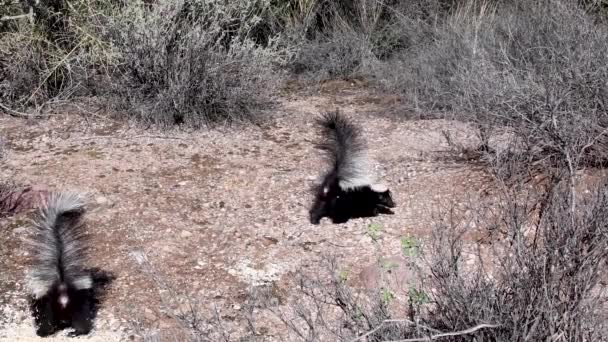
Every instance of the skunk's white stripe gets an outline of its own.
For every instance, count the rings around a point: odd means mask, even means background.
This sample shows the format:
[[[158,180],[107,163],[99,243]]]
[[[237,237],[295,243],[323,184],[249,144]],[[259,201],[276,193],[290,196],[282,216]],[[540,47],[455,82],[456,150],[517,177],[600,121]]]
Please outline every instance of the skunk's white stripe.
[[[385,192],[389,189],[388,188],[385,184],[379,183],[374,183],[376,184],[372,184],[370,188],[371,188],[372,191],[377,192]]]
[[[375,176],[370,171],[370,163],[368,157],[362,152],[358,152],[353,156],[349,156],[349,158],[339,171],[339,175],[340,181],[339,186],[345,190],[350,190],[357,187],[366,186],[375,183]]]
[[[28,279],[28,286],[31,292],[35,299],[39,299],[47,294],[54,282],[51,280],[45,280],[31,275]]]
[[[93,282],[91,277],[87,275],[74,279],[72,284],[77,290],[88,289],[92,288]]]
[[[48,229],[52,229],[58,216],[62,213],[81,209],[85,203],[85,196],[81,193],[69,191],[65,191],[61,192],[54,192],[49,195],[47,202],[41,213],[46,221],[42,224]]]

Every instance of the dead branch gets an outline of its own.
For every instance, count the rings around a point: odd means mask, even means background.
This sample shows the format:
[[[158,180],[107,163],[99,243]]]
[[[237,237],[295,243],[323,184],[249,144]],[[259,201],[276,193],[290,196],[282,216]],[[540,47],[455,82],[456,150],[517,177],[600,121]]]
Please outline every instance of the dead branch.
[[[449,337],[470,334],[484,328],[495,328],[500,327],[500,325],[488,324],[480,324],[476,326],[465,330],[453,332],[441,333],[422,338],[415,338],[399,340],[385,341],[383,342],[426,342],[445,337]],[[385,324],[390,323],[406,323],[411,325],[415,325],[423,328],[427,330],[435,330],[416,323],[410,320],[404,319],[399,320],[395,319],[391,319],[389,320],[385,320],[375,328],[367,333],[356,338],[350,341],[352,342],[361,341],[365,338],[373,334],[382,328]]]

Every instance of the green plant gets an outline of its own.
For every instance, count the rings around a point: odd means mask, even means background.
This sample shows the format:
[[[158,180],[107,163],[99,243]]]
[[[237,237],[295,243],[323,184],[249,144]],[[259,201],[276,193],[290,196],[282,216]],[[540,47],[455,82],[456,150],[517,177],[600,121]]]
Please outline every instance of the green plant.
[[[368,225],[366,234],[375,242],[380,239],[380,235],[383,228],[381,225],[373,223],[373,224]]]
[[[380,262],[382,269],[389,273],[394,269],[398,267],[398,264],[389,260],[381,260]]]
[[[400,241],[401,249],[402,254],[407,257],[416,257],[419,255],[420,251],[420,244],[417,238],[413,236],[407,236],[401,237]]]
[[[430,300],[429,297],[424,290],[420,290],[414,287],[409,287],[408,292],[408,296],[411,303],[415,305],[421,305],[429,303]]]
[[[394,300],[395,296],[393,292],[389,289],[383,288],[380,291],[380,295],[381,301],[384,305],[388,305]]]
[[[349,276],[349,274],[348,270],[341,270],[338,275],[339,280],[343,282],[347,281]]]

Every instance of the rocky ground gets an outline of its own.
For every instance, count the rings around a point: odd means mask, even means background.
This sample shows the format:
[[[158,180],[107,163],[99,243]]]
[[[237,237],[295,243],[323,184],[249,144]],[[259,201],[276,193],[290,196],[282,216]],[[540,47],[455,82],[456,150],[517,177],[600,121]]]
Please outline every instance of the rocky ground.
[[[243,327],[234,318],[243,308],[244,299],[251,288],[270,286],[281,304],[287,302],[293,293],[288,283],[299,272],[319,272],[325,253],[331,252],[343,268],[349,270],[354,286],[371,287],[375,285],[375,263],[379,255],[399,261],[401,236],[411,235],[424,239],[429,231],[435,209],[443,203],[469,200],[479,195],[486,180],[481,171],[447,157],[447,147],[442,130],[453,129],[462,143],[474,138],[465,128],[440,120],[403,120],[394,99],[373,95],[347,84],[338,90],[311,95],[291,95],[281,99],[270,121],[259,126],[227,127],[191,132],[182,130],[162,131],[141,128],[101,116],[85,116],[66,113],[52,115],[49,119],[29,120],[0,115],[0,133],[7,141],[8,153],[1,167],[0,180],[10,179],[22,184],[41,184],[52,189],[83,190],[91,195],[91,207],[87,220],[92,240],[91,266],[101,269],[110,278],[93,332],[82,339],[105,341],[128,340],[176,327],[175,310],[189,310],[173,291],[195,298],[204,307],[216,307],[231,332],[237,336]],[[317,226],[309,224],[307,212],[311,199],[308,189],[323,169],[322,158],[313,144],[317,138],[312,121],[319,112],[338,107],[362,124],[379,177],[390,186],[398,205],[395,215],[353,220],[341,225],[333,225],[326,221]],[[27,256],[20,239],[27,228],[25,213],[0,221],[0,341],[37,341],[24,297],[23,278]],[[268,341],[277,338],[282,334],[278,326],[260,320],[258,328]],[[368,232],[370,223],[382,228],[375,242]],[[47,340],[67,340],[61,333]]]

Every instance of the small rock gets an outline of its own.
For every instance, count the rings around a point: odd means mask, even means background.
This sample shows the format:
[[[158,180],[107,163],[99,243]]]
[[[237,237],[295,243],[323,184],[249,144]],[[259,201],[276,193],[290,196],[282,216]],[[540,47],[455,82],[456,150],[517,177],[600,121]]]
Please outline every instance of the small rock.
[[[262,243],[267,246],[270,245],[276,244],[278,243],[278,239],[275,238],[270,236],[264,236],[264,239],[267,241]]]
[[[27,228],[23,226],[16,228],[13,230],[13,234],[14,233],[18,235],[24,234],[27,230]]]
[[[106,197],[102,196],[98,196],[97,198],[96,196],[96,200],[95,198],[97,204],[105,204],[109,202],[109,201]]]
[[[186,230],[183,230],[180,235],[183,238],[188,238],[192,236],[193,234],[190,232]]]
[[[144,316],[147,320],[151,322],[155,322],[157,318],[155,314],[152,310],[148,308],[144,308]]]

